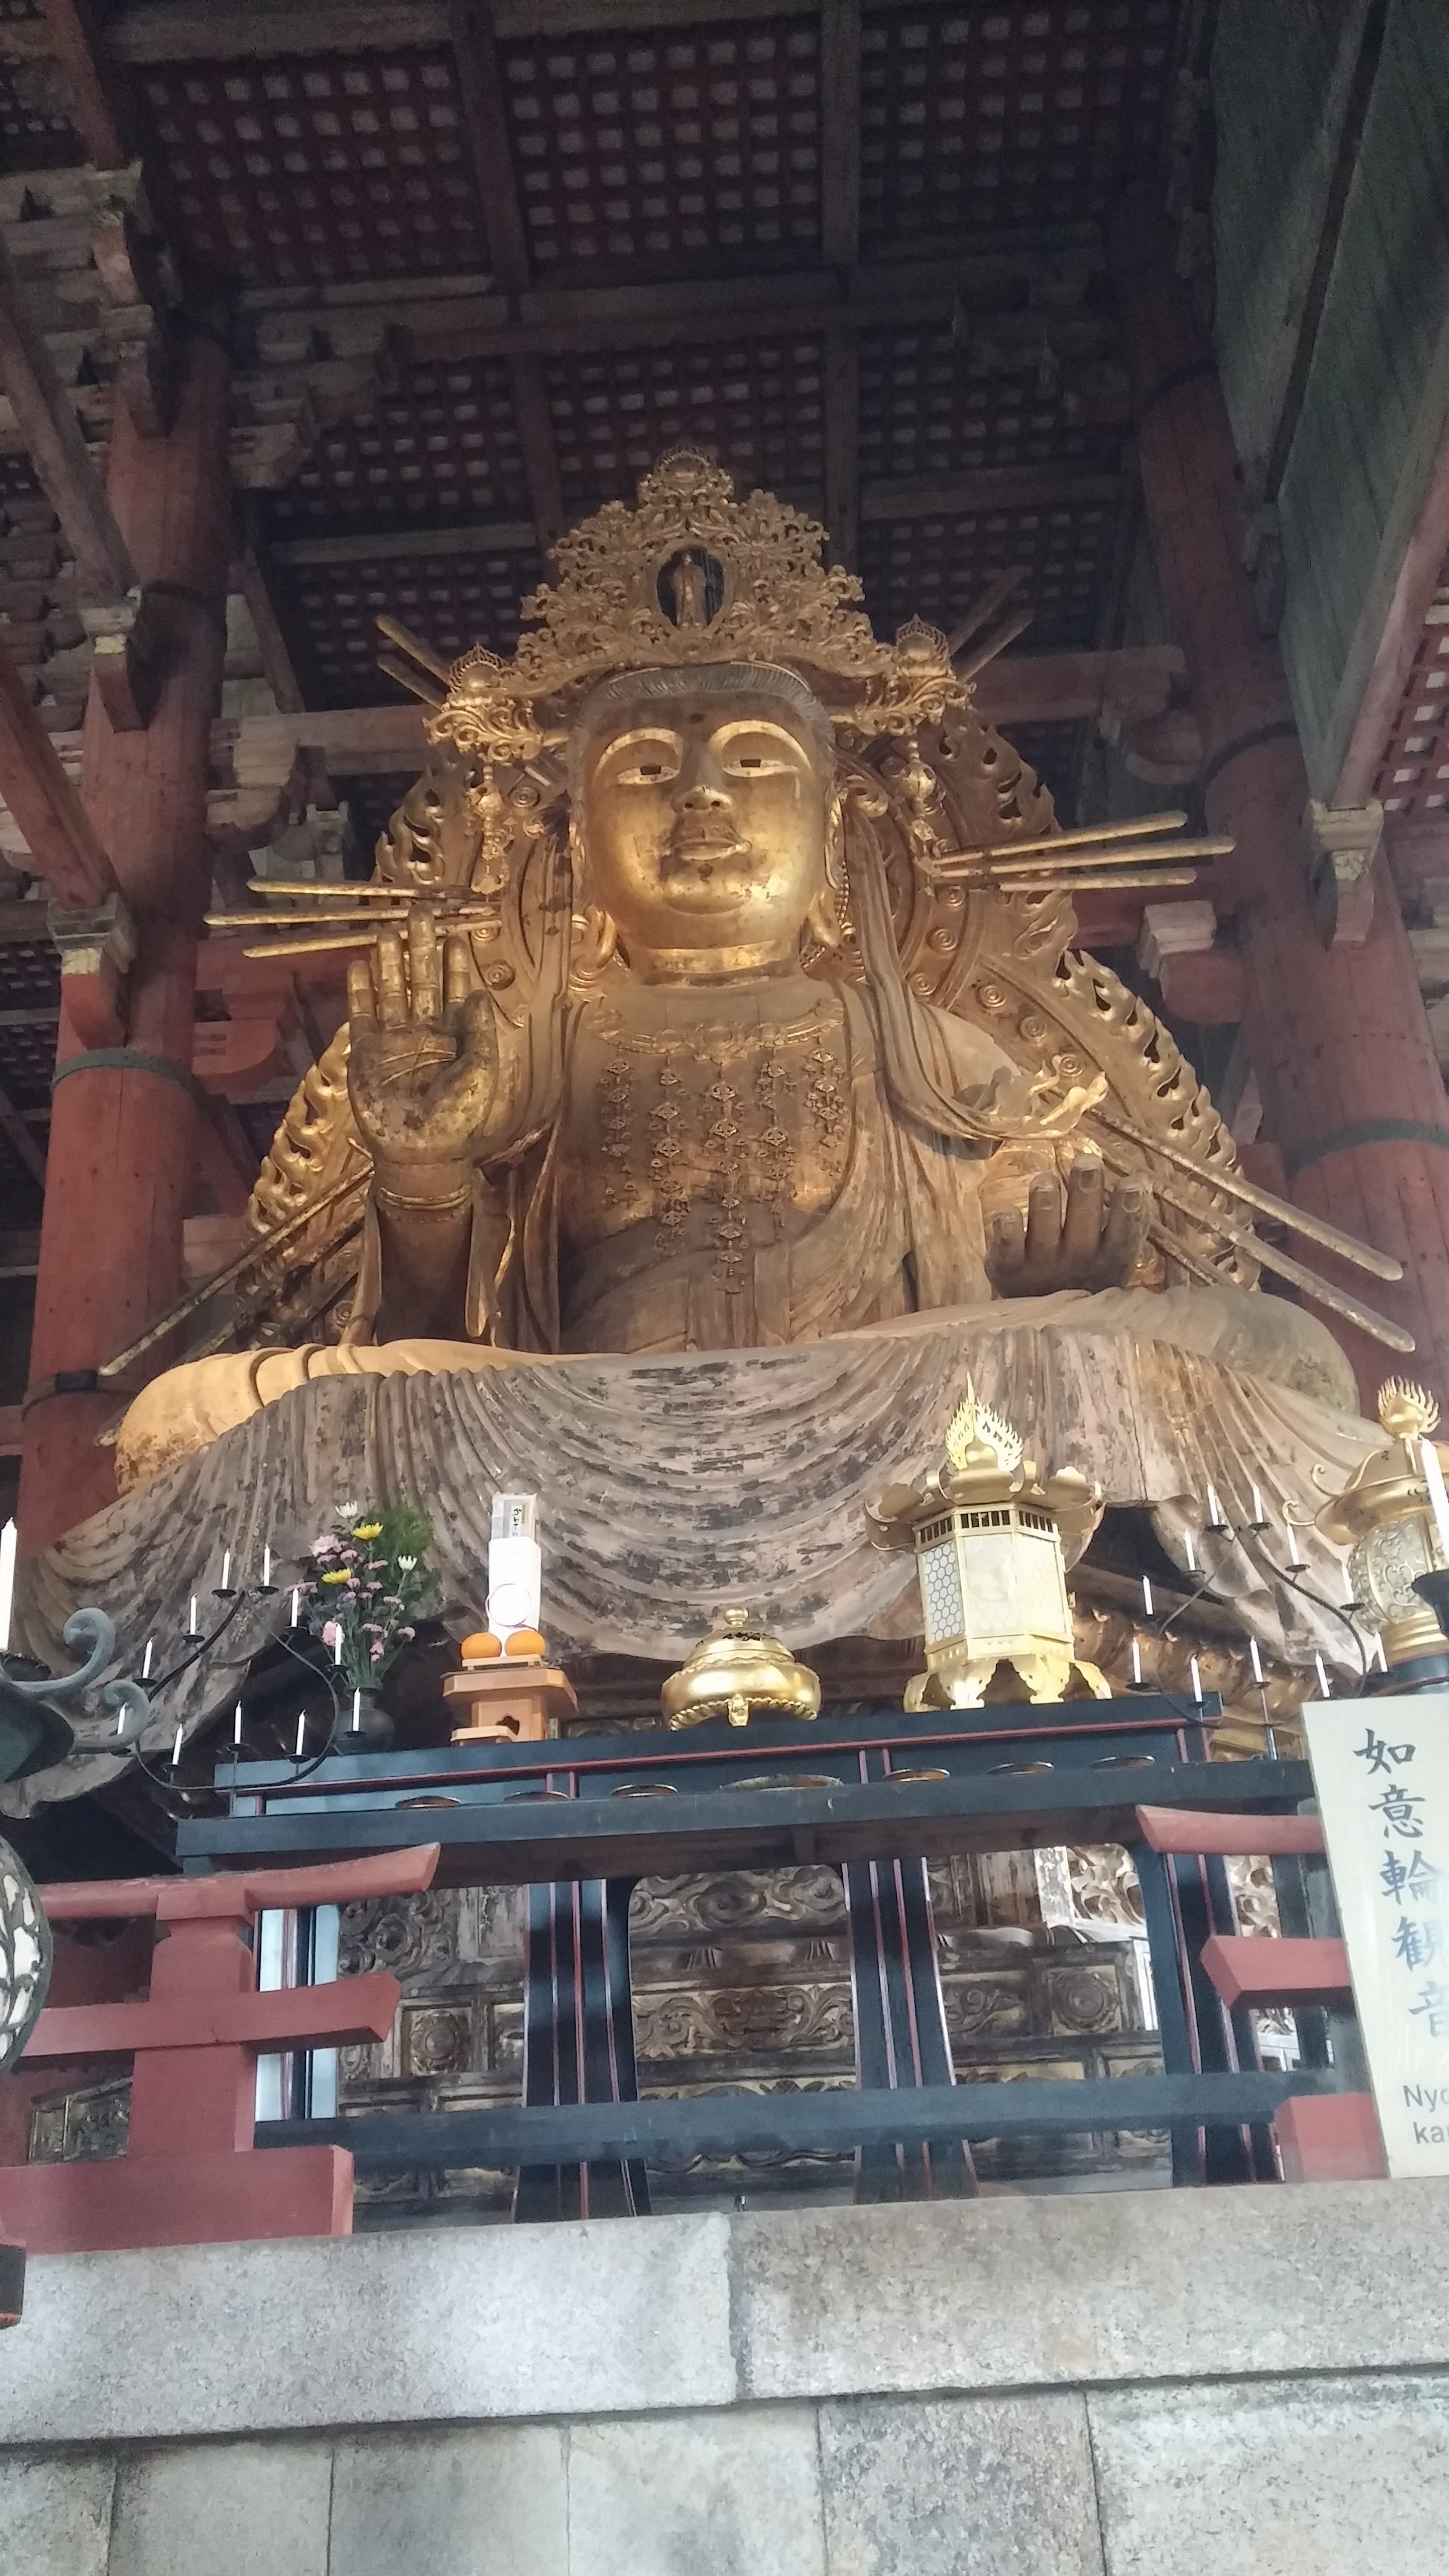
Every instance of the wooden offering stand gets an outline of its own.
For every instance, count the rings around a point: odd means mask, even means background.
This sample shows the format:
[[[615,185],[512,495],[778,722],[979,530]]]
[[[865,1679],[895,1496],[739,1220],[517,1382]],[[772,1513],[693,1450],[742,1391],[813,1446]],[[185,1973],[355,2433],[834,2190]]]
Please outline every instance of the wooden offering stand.
[[[538,1659],[510,1659],[503,1657],[484,1663],[465,1663],[461,1670],[443,1676],[442,1690],[450,1715],[456,1714],[463,1722],[452,1729],[452,1743],[539,1741],[557,1733],[562,1720],[577,1714],[577,1697],[564,1672]]]

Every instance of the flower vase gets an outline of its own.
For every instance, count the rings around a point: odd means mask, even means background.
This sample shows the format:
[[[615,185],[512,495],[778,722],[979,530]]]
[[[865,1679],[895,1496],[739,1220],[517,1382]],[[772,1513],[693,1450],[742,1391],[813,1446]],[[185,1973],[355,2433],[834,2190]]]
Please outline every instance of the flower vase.
[[[344,1701],[342,1717],[334,1748],[343,1752],[378,1752],[391,1749],[394,1739],[393,1720],[383,1706],[381,1692],[376,1685],[355,1692],[350,1708]]]

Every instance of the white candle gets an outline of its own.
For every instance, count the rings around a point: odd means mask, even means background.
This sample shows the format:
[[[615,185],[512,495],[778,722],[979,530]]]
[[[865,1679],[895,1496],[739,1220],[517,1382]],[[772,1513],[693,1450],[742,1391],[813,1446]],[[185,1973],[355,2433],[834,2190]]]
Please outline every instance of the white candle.
[[[361,1692],[359,1687],[354,1689],[351,1724],[352,1731],[360,1731],[361,1723]]]
[[[1217,1529],[1225,1526],[1224,1518],[1214,1486],[1210,1482],[1207,1487],[1207,1517],[1209,1526]]]
[[[1331,1696],[1331,1685],[1321,1653],[1315,1653],[1314,1659],[1321,1695],[1325,1698]]]
[[[188,1627],[188,1634],[195,1635],[198,1631],[197,1606],[197,1596],[193,1595],[190,1599]]]
[[[1421,1462],[1434,1522],[1441,1561],[1449,1567],[1449,1498],[1435,1443],[1425,1436],[1419,1443]]]
[[[1140,1686],[1143,1678],[1139,1643],[1134,1636],[1131,1649],[1132,1678],[1134,1686]]]
[[[126,1712],[123,1708],[116,1717],[115,1732],[118,1738],[124,1734],[126,1725]]]
[[[1252,1518],[1255,1525],[1262,1524],[1265,1519],[1265,1515],[1261,1491],[1257,1485],[1253,1483],[1252,1490]]]
[[[300,1761],[303,1757],[304,1752],[306,1717],[303,1711],[299,1716],[297,1728],[295,1751],[295,1758]]]
[[[1288,1547],[1288,1561],[1290,1570],[1301,1570],[1307,1562],[1298,1548],[1295,1526],[1285,1513],[1285,1529]]]
[[[154,1638],[148,1637],[144,1648],[141,1678],[144,1681],[150,1678],[152,1668],[154,1644]]]
[[[271,1587],[272,1552],[269,1543],[264,1544],[262,1581],[263,1589]]]
[[[224,1550],[219,1588],[224,1591],[230,1587],[231,1552],[229,1548]]]
[[[15,1521],[11,1518],[0,1532],[0,1653],[8,1649],[10,1644],[18,1533]]]
[[[1378,1668],[1382,1672],[1386,1674],[1388,1669],[1382,1634],[1378,1634],[1374,1640],[1373,1655],[1371,1662],[1376,1659]]]
[[[299,1603],[300,1599],[300,1587],[294,1587],[292,1592],[291,1615],[290,1625],[294,1630],[299,1623],[300,1613]]]
[[[1261,1688],[1264,1680],[1263,1668],[1257,1640],[1254,1636],[1249,1642],[1250,1660],[1254,1680]]]
[[[1193,1540],[1190,1532],[1184,1532],[1187,1571],[1195,1573],[1197,1571],[1196,1558]]]
[[[172,1756],[173,1769],[179,1766],[183,1743],[183,1726],[178,1724],[175,1734]]]
[[[1153,1595],[1150,1580],[1144,1575],[1142,1579],[1142,1589],[1145,1614],[1149,1619],[1154,1615],[1153,1608]]]
[[[344,1646],[343,1633],[339,1622],[335,1627],[334,1634],[334,1666],[340,1666],[343,1658]]]
[[[1198,1659],[1194,1656],[1190,1660],[1190,1671],[1193,1694],[1195,1701],[1201,1706],[1203,1695]]]
[[[243,1712],[241,1700],[239,1698],[234,1709],[233,1743],[237,1751],[241,1749],[243,1741]]]

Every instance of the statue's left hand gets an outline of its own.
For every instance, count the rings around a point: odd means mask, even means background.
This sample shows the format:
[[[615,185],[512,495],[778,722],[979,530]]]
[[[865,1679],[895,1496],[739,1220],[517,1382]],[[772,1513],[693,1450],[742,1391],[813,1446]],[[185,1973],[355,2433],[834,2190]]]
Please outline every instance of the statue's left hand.
[[[1025,1219],[1019,1206],[1007,1206],[995,1211],[989,1226],[986,1260],[991,1285],[999,1298],[1044,1295],[1065,1289],[1100,1290],[1124,1284],[1141,1253],[1151,1212],[1151,1192],[1142,1180],[1124,1179],[1108,1190],[1102,1163],[1095,1154],[1082,1154],[1067,1167],[1064,1189],[1053,1173],[1041,1174],[1031,1182]]]

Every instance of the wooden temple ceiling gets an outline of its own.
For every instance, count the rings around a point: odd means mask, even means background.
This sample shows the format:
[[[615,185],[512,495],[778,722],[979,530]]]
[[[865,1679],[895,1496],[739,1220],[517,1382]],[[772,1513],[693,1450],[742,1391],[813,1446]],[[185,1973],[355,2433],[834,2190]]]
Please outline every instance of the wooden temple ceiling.
[[[388,612],[450,655],[478,639],[506,652],[559,529],[634,485],[664,447],[687,438],[823,518],[884,630],[917,613],[948,626],[1007,573],[1031,622],[1018,647],[982,675],[982,703],[1068,804],[1091,738],[1145,727],[1142,775],[1174,796],[1197,762],[1176,647],[1118,648],[1137,523],[1130,398],[1104,250],[1104,219],[1130,177],[1195,170],[1185,203],[1203,205],[1210,161],[1205,0],[624,0],[0,0],[0,636],[73,778],[95,636],[126,591],[102,482],[113,405],[151,400],[168,309],[182,290],[216,294],[237,352],[231,439],[239,519],[227,691],[214,736],[213,839],[233,869],[290,809],[346,805],[358,867],[421,750],[415,710],[376,665],[376,618]],[[22,1227],[39,1205],[57,977],[34,911],[0,898],[0,1194]],[[1404,610],[1406,642],[1363,785],[1410,821],[1433,815],[1449,755],[1439,697],[1438,576],[1449,526]],[[300,977],[286,1054],[253,1083],[215,1076],[231,1205],[324,1004]],[[204,1013],[243,1008],[216,941]],[[25,841],[0,808],[0,854],[24,875]],[[1100,945],[1137,935],[1127,919],[1087,926]]]

